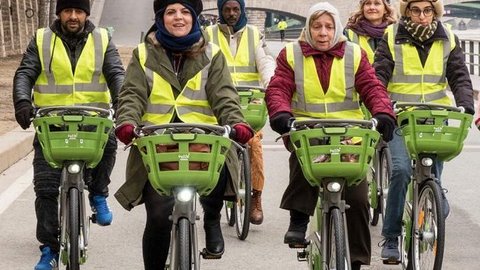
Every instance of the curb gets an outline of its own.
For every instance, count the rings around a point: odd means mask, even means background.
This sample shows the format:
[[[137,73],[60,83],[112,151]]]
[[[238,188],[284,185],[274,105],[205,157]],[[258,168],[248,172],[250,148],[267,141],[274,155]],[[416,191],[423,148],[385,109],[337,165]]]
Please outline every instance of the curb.
[[[20,128],[17,128],[12,131],[7,133],[0,136],[0,140],[2,143],[0,146],[0,172],[4,171],[14,164],[19,160],[23,158],[30,153],[33,149],[33,140],[35,133],[33,129],[24,130]]]

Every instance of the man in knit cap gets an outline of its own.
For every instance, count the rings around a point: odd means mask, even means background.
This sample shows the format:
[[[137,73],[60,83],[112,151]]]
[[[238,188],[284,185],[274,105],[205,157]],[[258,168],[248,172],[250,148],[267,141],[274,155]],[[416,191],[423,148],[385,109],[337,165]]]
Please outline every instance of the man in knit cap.
[[[95,27],[88,19],[90,12],[90,0],[58,0],[56,7],[57,18],[50,27],[38,29],[35,36],[29,44],[14,78],[13,98],[16,120],[24,130],[30,126],[34,107],[39,108],[51,106],[68,106],[85,105],[108,109],[116,107],[117,95],[124,80],[124,69],[116,47],[110,40],[107,30]],[[34,270],[48,270],[57,268],[60,248],[59,239],[58,200],[61,170],[50,167],[44,158],[42,148],[36,137],[33,144],[35,154],[33,162],[34,172],[35,208],[37,219],[36,237],[41,244],[41,258]],[[106,201],[111,172],[114,166],[117,146],[115,135],[111,133],[104,151],[103,157],[97,167],[86,172],[91,178],[88,184],[90,206],[96,217],[96,223],[104,227],[112,222],[112,213]]]
[[[266,88],[275,71],[275,60],[269,53],[263,36],[257,27],[247,24],[247,15],[245,11],[245,4],[244,0],[217,0],[217,6],[219,15],[220,23],[206,28],[210,41],[218,45],[223,53],[226,57],[233,81],[236,86],[246,86]],[[261,196],[265,180],[264,173],[263,154],[261,142],[263,135],[263,131],[259,130],[249,142],[250,148],[252,190],[252,201],[250,211],[250,223],[258,225],[263,222],[263,212],[261,202]]]

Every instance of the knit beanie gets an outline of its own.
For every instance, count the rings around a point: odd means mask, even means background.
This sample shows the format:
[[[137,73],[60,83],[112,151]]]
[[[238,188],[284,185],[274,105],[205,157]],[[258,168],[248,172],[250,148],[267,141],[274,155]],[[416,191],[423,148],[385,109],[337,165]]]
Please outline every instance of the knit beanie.
[[[400,13],[402,17],[406,17],[406,10],[409,4],[415,2],[430,2],[435,10],[436,16],[434,16],[438,19],[442,17],[444,13],[444,9],[443,0],[399,0],[400,4]]]
[[[235,32],[243,28],[247,23],[247,19],[245,7],[245,1],[243,0],[233,0],[239,3],[241,11],[241,14],[239,19],[237,23],[233,27],[234,32]],[[222,11],[223,7],[226,2],[231,1],[231,0],[217,0],[217,6],[219,17],[220,23],[225,24],[226,22],[224,17],[223,19]]]
[[[80,9],[86,12],[87,15],[90,15],[90,0],[57,0],[56,9],[56,15],[57,15],[63,10],[69,8],[75,8]]]
[[[203,10],[203,4],[201,0],[154,0],[154,10],[155,14],[160,10],[165,9],[168,5],[178,3],[185,5],[185,4],[191,7],[195,12],[198,16]]]

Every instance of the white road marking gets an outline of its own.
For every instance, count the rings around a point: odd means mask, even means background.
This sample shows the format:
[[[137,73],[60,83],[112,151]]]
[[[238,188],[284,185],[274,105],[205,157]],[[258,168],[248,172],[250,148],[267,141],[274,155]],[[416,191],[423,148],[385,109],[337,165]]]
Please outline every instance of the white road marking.
[[[33,174],[33,168],[30,168],[26,173],[21,176],[14,182],[3,192],[0,195],[0,216],[27,188],[32,184]]]

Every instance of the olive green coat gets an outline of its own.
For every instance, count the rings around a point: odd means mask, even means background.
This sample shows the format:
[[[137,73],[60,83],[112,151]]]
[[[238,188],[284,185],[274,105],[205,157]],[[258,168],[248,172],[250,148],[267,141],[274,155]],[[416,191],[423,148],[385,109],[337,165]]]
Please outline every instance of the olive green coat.
[[[240,103],[238,95],[234,87],[223,53],[218,53],[212,58],[206,85],[207,97],[214,114],[220,125],[233,125],[240,122],[245,123],[244,117],[240,109]],[[146,38],[147,57],[145,65],[171,83],[173,91],[176,96],[181,92],[188,80],[192,78],[210,62],[209,57],[200,48],[205,46],[203,39],[193,47],[199,53],[193,56],[186,57],[182,68],[177,76],[165,51],[155,38],[153,31]],[[127,69],[124,84],[119,94],[119,103],[117,113],[117,125],[132,124],[136,126],[140,124],[142,117],[145,112],[150,91],[145,74],[139,62],[138,49],[135,49],[131,60]],[[137,147],[133,146],[130,150],[126,168],[126,181],[115,194],[116,198],[123,207],[128,210],[142,203],[142,193],[145,185],[148,180],[146,171]],[[238,182],[238,158],[232,148],[226,162],[231,181],[227,188],[226,195],[233,195],[235,185],[230,184]]]

